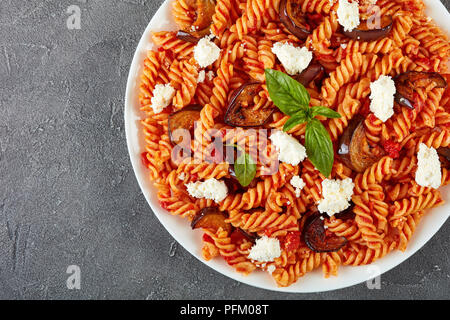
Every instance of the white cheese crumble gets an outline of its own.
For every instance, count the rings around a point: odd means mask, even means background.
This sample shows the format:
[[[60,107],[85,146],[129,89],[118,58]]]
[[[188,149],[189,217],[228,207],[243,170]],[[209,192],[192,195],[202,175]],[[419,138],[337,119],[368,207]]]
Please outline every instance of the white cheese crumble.
[[[201,70],[198,75],[197,82],[197,83],[201,83],[204,82],[205,78],[206,78],[206,74],[204,70]]]
[[[278,152],[278,159],[282,162],[290,164],[295,166],[302,162],[307,156],[306,152],[306,148],[296,139],[290,135],[286,133],[276,129],[275,133],[271,133],[270,139]]]
[[[299,176],[295,176],[290,180],[290,184],[295,188],[295,193],[297,198],[299,198],[302,190],[306,185],[302,178]]]
[[[255,244],[252,247],[248,256],[249,259],[261,262],[272,262],[276,258],[278,258],[281,254],[281,249],[279,240],[275,238],[270,238],[264,235],[264,236],[256,240]]]
[[[395,83],[390,76],[381,75],[378,80],[375,81],[370,84],[371,92],[370,98],[371,100],[370,106],[370,110],[374,113],[377,118],[384,122],[386,122],[394,113],[394,97],[396,90]]]
[[[171,102],[175,94],[175,89],[169,84],[164,85],[160,84],[156,85],[153,91],[153,96],[151,100],[151,107],[152,107],[155,114],[157,114],[163,111],[163,109],[167,107]]]
[[[218,203],[224,200],[228,194],[228,190],[225,182],[212,178],[202,182],[193,182],[186,184],[187,190],[189,194],[193,197],[198,198],[203,198],[213,200]]]
[[[207,76],[210,82],[211,81],[214,79],[215,75],[213,71],[209,71],[207,74]]]
[[[194,57],[196,61],[200,67],[205,68],[214,63],[220,56],[220,49],[215,43],[211,41],[211,36],[206,36],[200,40],[194,49]]]
[[[267,267],[267,271],[271,274],[273,274],[273,273],[276,269],[276,267],[274,265],[270,265]]]
[[[327,213],[330,217],[337,213],[342,212],[350,206],[350,201],[353,194],[354,184],[351,178],[347,178],[343,180],[337,180],[325,179],[322,183],[322,193],[323,199],[319,200],[318,209],[321,213]]]
[[[347,0],[339,0],[339,6],[337,10],[338,21],[341,26],[343,26],[344,30],[350,32],[355,28],[359,26],[360,22],[359,11],[359,7],[358,2],[354,1],[351,3]]]
[[[305,47],[299,48],[287,43],[276,42],[272,47],[272,51],[277,57],[280,61],[286,70],[288,74],[293,75],[300,73],[307,68],[313,58],[313,54]]]
[[[415,181],[421,186],[426,187],[431,187],[435,189],[439,188],[441,184],[442,175],[441,170],[441,166],[438,154],[435,148],[428,148],[425,144],[421,143],[419,146],[419,151],[417,157],[418,161],[418,165],[415,177]]]
[[[183,172],[178,175],[178,179],[183,181],[183,179],[184,181],[186,177],[184,172]]]

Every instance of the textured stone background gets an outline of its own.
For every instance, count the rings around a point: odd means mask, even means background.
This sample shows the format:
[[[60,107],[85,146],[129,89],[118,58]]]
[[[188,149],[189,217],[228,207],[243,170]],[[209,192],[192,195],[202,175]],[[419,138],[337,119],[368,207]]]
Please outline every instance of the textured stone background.
[[[9,299],[167,299],[188,298],[193,299],[214,298],[266,299],[429,298],[449,298],[450,264],[449,254],[450,240],[449,221],[428,244],[413,257],[382,277],[382,290],[368,290],[364,284],[328,293],[307,295],[281,294],[253,288],[224,277],[198,261],[177,244],[155,218],[140,191],[130,164],[124,136],[123,107],[127,73],[136,46],[144,29],[163,0],[0,0],[0,298]],[[67,290],[66,285],[66,268],[72,264],[80,265],[82,273],[82,290]],[[66,29],[67,7],[76,4],[82,9],[81,31]]]

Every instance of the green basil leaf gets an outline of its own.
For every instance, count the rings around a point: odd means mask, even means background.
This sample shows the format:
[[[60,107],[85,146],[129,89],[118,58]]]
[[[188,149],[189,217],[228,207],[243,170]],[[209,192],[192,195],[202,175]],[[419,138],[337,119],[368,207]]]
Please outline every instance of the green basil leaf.
[[[303,123],[308,122],[309,119],[306,111],[301,110],[296,113],[297,114],[292,115],[290,119],[288,119],[283,128],[283,131],[287,132],[296,126]]]
[[[305,87],[293,78],[282,72],[271,69],[266,69],[265,71],[267,87],[270,97],[276,106],[284,113],[291,116],[300,110],[308,108],[310,100],[310,96]]]
[[[241,151],[241,155],[237,159],[234,165],[234,170],[237,178],[239,182],[243,187],[247,187],[252,181],[255,178],[257,169],[256,164],[252,157],[247,153]]]
[[[329,108],[321,106],[316,106],[318,107],[312,107],[312,114],[314,118],[317,115],[326,116],[324,117],[331,118],[341,118],[341,114]]]
[[[321,122],[317,119],[312,119],[308,124],[306,128],[305,141],[305,146],[307,151],[307,155],[309,159],[320,172],[327,178],[331,173],[334,160],[334,151],[332,142],[329,134]]]

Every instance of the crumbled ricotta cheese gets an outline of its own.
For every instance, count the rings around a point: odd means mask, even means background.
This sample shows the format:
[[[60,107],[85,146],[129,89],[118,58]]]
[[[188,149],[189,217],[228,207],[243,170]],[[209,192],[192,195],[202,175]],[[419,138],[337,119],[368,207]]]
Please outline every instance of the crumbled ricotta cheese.
[[[343,43],[339,46],[341,46],[341,48],[345,50],[347,48],[348,44],[344,43]]]
[[[355,28],[359,26],[360,22],[359,11],[359,7],[358,2],[354,1],[351,3],[347,0],[339,0],[339,6],[337,10],[338,21],[345,31],[351,31]]]
[[[306,185],[302,178],[299,176],[295,176],[290,180],[290,184],[295,188],[295,193],[297,198],[299,198],[301,193],[301,191]]]
[[[220,49],[215,43],[211,41],[211,36],[206,36],[200,40],[194,49],[194,57],[196,61],[200,67],[205,68],[214,63],[220,56]]]
[[[421,143],[419,146],[419,151],[417,157],[418,161],[418,165],[415,177],[415,181],[421,186],[426,187],[431,187],[437,189],[441,184],[442,175],[441,170],[441,166],[438,154],[435,148],[428,148],[425,144]]]
[[[156,85],[153,91],[153,96],[151,100],[151,107],[152,107],[155,114],[157,114],[163,111],[163,109],[167,107],[171,102],[175,94],[175,89],[169,84],[164,85],[160,84]]]
[[[213,71],[209,71],[207,74],[207,76],[210,82],[211,81],[214,79],[215,75]]]
[[[178,179],[183,181],[183,179],[184,181],[186,177],[184,172],[183,172],[178,175]]]
[[[225,182],[221,181],[212,178],[202,182],[193,182],[186,184],[187,190],[189,194],[193,197],[198,198],[203,198],[213,200],[218,203],[225,199],[228,193],[228,190]]]
[[[205,78],[206,78],[206,74],[204,70],[201,70],[198,75],[197,82],[197,83],[201,83],[204,82]]]
[[[384,122],[388,120],[394,113],[394,97],[396,90],[395,83],[390,76],[381,75],[378,80],[375,81],[370,84],[371,92],[370,98],[371,100],[370,106],[370,110],[374,113],[377,118]]]
[[[277,130],[271,134],[270,139],[278,152],[278,159],[282,162],[287,163],[293,165],[297,165],[304,160],[307,156],[306,152],[306,148],[296,139],[290,135],[281,131]]]
[[[272,51],[277,57],[280,61],[286,70],[288,74],[293,75],[300,73],[307,68],[313,58],[313,54],[305,47],[296,47],[288,43],[277,42],[272,46]]]
[[[349,207],[351,198],[353,194],[354,184],[351,178],[347,178],[343,180],[337,180],[325,179],[322,183],[322,193],[323,199],[319,200],[318,209],[321,213],[326,213],[330,216],[343,211]]]
[[[273,273],[276,269],[276,267],[274,265],[270,265],[267,267],[267,271],[271,274],[273,274]]]
[[[272,262],[276,258],[278,258],[281,254],[281,249],[279,240],[276,238],[270,238],[264,235],[264,236],[256,240],[255,244],[252,247],[248,256],[249,259],[261,262]]]

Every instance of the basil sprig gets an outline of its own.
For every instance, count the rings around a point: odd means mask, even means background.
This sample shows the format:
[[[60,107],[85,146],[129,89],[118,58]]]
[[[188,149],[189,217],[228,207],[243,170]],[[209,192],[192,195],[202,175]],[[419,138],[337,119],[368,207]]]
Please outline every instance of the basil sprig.
[[[329,108],[321,106],[309,107],[310,96],[305,87],[300,83],[286,74],[282,72],[270,69],[265,69],[267,87],[269,92],[270,97],[276,106],[285,114],[291,117],[285,124],[283,130],[288,131],[300,124],[306,123],[305,146],[308,158],[323,175],[327,177],[331,174],[332,168],[334,161],[334,154],[333,145],[329,134],[321,122],[314,117],[319,115],[329,118],[341,118],[339,113]]]
[[[237,158],[234,164],[234,171],[239,182],[243,187],[247,187],[252,182],[256,175],[257,168],[256,163],[252,157],[241,148],[237,145],[226,145],[231,146],[236,148],[240,154]]]

